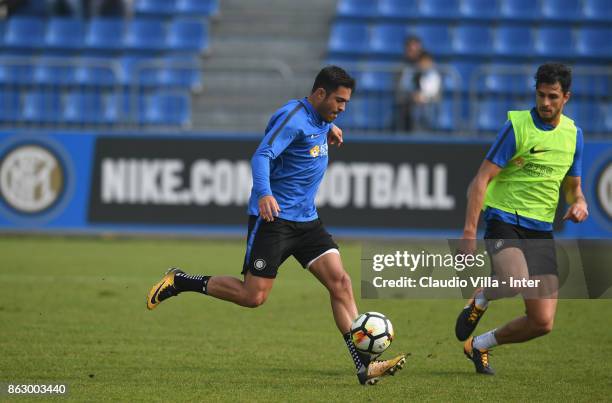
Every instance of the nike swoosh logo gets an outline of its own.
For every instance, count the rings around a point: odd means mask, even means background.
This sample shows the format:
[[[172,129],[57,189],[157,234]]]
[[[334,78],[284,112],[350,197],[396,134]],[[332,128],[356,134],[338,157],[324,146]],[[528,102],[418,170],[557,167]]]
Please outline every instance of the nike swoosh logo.
[[[155,304],[156,300],[156,296],[157,296],[160,290],[164,284],[164,282],[162,282],[162,283],[154,293],[151,298],[150,302],[152,303],[150,304]]]
[[[536,151],[535,146],[530,149],[530,153],[533,154],[540,153],[544,152],[551,151],[550,149],[539,149],[537,150]]]

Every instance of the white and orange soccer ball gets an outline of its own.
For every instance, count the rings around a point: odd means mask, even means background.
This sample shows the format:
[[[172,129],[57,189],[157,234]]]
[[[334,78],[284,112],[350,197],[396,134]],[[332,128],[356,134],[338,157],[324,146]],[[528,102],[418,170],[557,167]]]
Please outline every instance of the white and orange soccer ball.
[[[384,352],[389,346],[394,338],[394,332],[392,324],[385,315],[377,312],[366,312],[357,317],[353,322],[351,326],[351,338],[357,350],[361,352],[369,354],[374,357],[378,356]]]

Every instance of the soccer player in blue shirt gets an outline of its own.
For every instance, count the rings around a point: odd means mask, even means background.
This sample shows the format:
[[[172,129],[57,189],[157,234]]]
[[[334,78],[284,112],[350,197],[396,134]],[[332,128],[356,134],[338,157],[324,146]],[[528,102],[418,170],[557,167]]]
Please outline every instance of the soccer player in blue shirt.
[[[362,384],[375,384],[383,376],[393,374],[404,366],[406,356],[400,355],[390,360],[374,360],[356,350],[350,336],[350,325],[358,315],[350,278],[343,267],[338,247],[319,219],[315,205],[315,197],[328,163],[328,144],[342,145],[342,131],[331,123],[346,109],[356,82],[342,69],[336,66],[329,66],[322,69],[317,76],[310,95],[302,99],[290,101],[271,116],[262,141],[252,157],[253,186],[248,208],[249,219],[246,252],[242,271],[243,279],[227,276],[190,275],[176,268],[170,269],[162,279],[152,287],[147,297],[147,308],[153,309],[166,299],[186,291],[197,292],[247,307],[257,307],[265,302],[272,288],[279,267],[289,256],[293,256],[329,290],[334,319],[346,343],[357,370],[358,381]]]

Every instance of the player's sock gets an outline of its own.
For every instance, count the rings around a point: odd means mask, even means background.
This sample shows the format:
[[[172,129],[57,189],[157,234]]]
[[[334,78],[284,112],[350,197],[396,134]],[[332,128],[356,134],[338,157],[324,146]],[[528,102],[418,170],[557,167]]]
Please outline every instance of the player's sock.
[[[197,292],[208,295],[207,288],[208,282],[211,276],[195,275],[190,275],[186,273],[176,273],[174,280],[174,286],[178,292],[190,291]]]
[[[354,362],[355,366],[358,372],[363,366],[367,367],[370,362],[370,358],[367,356],[359,352],[356,348],[351,338],[350,332],[343,335],[345,342],[347,345],[350,354]]]
[[[497,346],[498,343],[495,337],[494,333],[496,329],[494,329],[481,335],[475,337],[473,343],[473,348],[481,350],[487,350],[493,347]]]
[[[474,300],[475,304],[478,308],[482,310],[486,310],[488,306],[488,301],[484,294],[484,289],[482,289],[474,296]]]

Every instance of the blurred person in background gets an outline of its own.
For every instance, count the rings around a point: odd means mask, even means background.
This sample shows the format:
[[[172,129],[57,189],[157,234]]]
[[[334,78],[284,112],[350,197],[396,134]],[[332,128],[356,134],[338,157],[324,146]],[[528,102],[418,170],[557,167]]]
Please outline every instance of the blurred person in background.
[[[403,71],[400,79],[397,97],[398,107],[399,112],[397,120],[399,130],[406,131],[429,129],[433,128],[433,124],[438,110],[442,86],[442,77],[435,65],[432,56],[427,52],[421,48],[413,65],[407,66]],[[407,61],[410,56],[414,56],[415,49],[407,45]],[[414,52],[409,54],[408,50]]]

